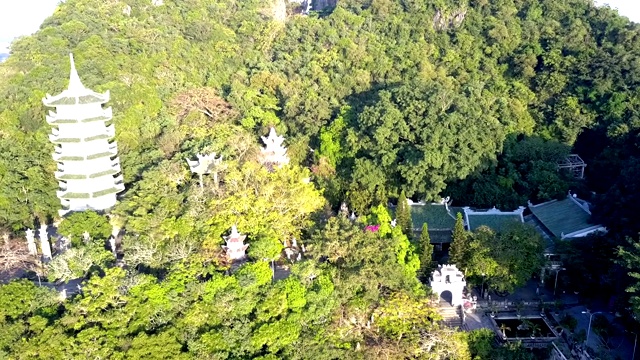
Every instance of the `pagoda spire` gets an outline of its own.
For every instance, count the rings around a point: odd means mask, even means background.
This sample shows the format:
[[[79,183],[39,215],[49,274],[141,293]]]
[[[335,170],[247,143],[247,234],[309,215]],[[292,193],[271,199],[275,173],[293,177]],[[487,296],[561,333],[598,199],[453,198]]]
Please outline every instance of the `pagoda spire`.
[[[72,53],[69,54],[70,60],[70,75],[68,89],[69,92],[79,92],[86,91],[86,87],[82,83],[76,69],[75,64],[74,58]]]

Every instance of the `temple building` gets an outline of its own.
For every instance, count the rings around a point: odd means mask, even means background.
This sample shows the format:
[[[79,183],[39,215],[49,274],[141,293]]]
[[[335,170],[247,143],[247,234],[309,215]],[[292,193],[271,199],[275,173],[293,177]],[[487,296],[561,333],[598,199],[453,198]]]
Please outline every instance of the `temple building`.
[[[274,167],[280,167],[289,163],[290,160],[287,154],[287,149],[282,145],[284,140],[284,136],[278,136],[273,126],[270,130],[268,137],[262,137],[265,147],[261,149],[261,162],[271,169]]]
[[[419,237],[424,223],[428,224],[428,231],[430,236],[431,242],[435,247],[436,251],[447,251],[452,240],[452,232],[455,225],[457,213],[463,213],[463,209],[459,207],[452,207],[450,198],[443,198],[440,202],[436,203],[414,202],[409,199],[407,201],[410,207],[411,215],[415,236]]]
[[[521,207],[513,211],[503,211],[499,210],[494,207],[488,210],[473,210],[469,207],[463,207],[465,223],[468,231],[474,231],[481,226],[486,226],[497,232],[505,231],[515,224],[518,223],[524,223],[524,219],[523,215],[525,208]]]
[[[495,208],[484,210],[473,209],[469,207],[457,207],[451,206],[452,200],[448,197],[436,203],[417,202],[407,199],[410,209],[414,232],[416,237],[420,236],[423,224],[428,224],[428,231],[430,236],[431,242],[435,247],[435,251],[447,251],[452,240],[452,235],[458,213],[462,214],[465,229],[469,231],[474,231],[481,226],[486,226],[497,232],[500,232],[508,229],[516,223],[524,223],[524,207],[520,207],[513,211],[501,211]],[[392,214],[396,211],[394,209],[390,209]]]
[[[246,250],[249,245],[244,243],[246,236],[239,233],[236,226],[234,224],[230,235],[222,237],[226,240],[226,246],[222,246],[225,251],[228,259],[232,261],[243,260],[246,258]]]
[[[535,205],[530,202],[528,207],[533,216],[538,229],[543,232],[543,236],[551,238],[566,239],[570,239],[584,237],[590,234],[600,232],[607,232],[606,228],[602,225],[592,221],[589,203],[570,193],[564,200],[554,200]]]
[[[117,156],[117,143],[113,141],[115,130],[112,122],[112,111],[110,107],[105,109],[102,105],[110,100],[109,92],[97,93],[84,87],[77,73],[72,55],[70,55],[71,68],[68,89],[55,96],[47,95],[43,100],[44,106],[55,107],[55,112],[50,111],[45,120],[53,127],[49,139],[56,146],[52,157],[58,164],[58,170],[54,174],[59,183],[57,194],[63,207],[59,212],[61,216],[71,211],[98,210],[106,210],[116,205],[116,194],[124,190],[124,185],[119,160]]]

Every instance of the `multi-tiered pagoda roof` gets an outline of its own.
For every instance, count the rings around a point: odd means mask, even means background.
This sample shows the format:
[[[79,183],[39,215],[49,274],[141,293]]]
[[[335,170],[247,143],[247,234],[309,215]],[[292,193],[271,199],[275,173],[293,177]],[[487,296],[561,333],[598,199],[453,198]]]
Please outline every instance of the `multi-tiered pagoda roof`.
[[[62,204],[61,216],[69,211],[98,210],[105,210],[115,205],[117,193],[123,191],[124,187],[119,160],[117,156],[117,144],[112,140],[115,136],[115,129],[112,123],[112,109],[101,106],[110,100],[109,92],[98,93],[86,88],[82,83],[75,67],[73,56],[70,55],[71,68],[68,88],[58,95],[54,96],[47,94],[43,101],[46,106],[55,107],[56,111],[50,111],[46,118],[47,123],[53,126],[49,140],[56,145],[52,158],[58,163],[58,170],[54,173],[59,182],[59,190],[57,194]]]

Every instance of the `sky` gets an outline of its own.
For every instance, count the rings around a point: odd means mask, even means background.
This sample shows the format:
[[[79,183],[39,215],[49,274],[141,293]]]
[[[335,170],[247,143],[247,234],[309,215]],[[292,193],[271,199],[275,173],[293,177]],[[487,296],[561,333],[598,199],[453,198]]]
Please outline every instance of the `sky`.
[[[60,0],[0,0],[0,53],[5,52],[7,45],[16,37],[31,34],[37,30],[42,22],[53,13]]]
[[[617,9],[620,15],[628,17],[632,21],[640,24],[640,0],[595,0],[596,5],[608,4],[612,8]]]
[[[53,13],[57,5],[62,0],[0,0],[0,53],[7,52],[7,48],[12,39],[19,36],[28,35],[38,30],[41,23],[49,16]],[[617,8],[620,14],[627,17],[633,21],[640,23],[640,0],[595,0],[596,4],[609,4],[610,8]]]

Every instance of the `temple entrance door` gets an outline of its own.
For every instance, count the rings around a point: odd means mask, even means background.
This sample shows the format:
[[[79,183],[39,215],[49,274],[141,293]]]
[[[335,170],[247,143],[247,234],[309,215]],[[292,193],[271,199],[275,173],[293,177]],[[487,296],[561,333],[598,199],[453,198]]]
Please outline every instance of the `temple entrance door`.
[[[451,292],[452,291],[447,290],[445,291],[443,291],[440,295],[440,307],[451,306],[453,306],[452,301],[453,296]]]

